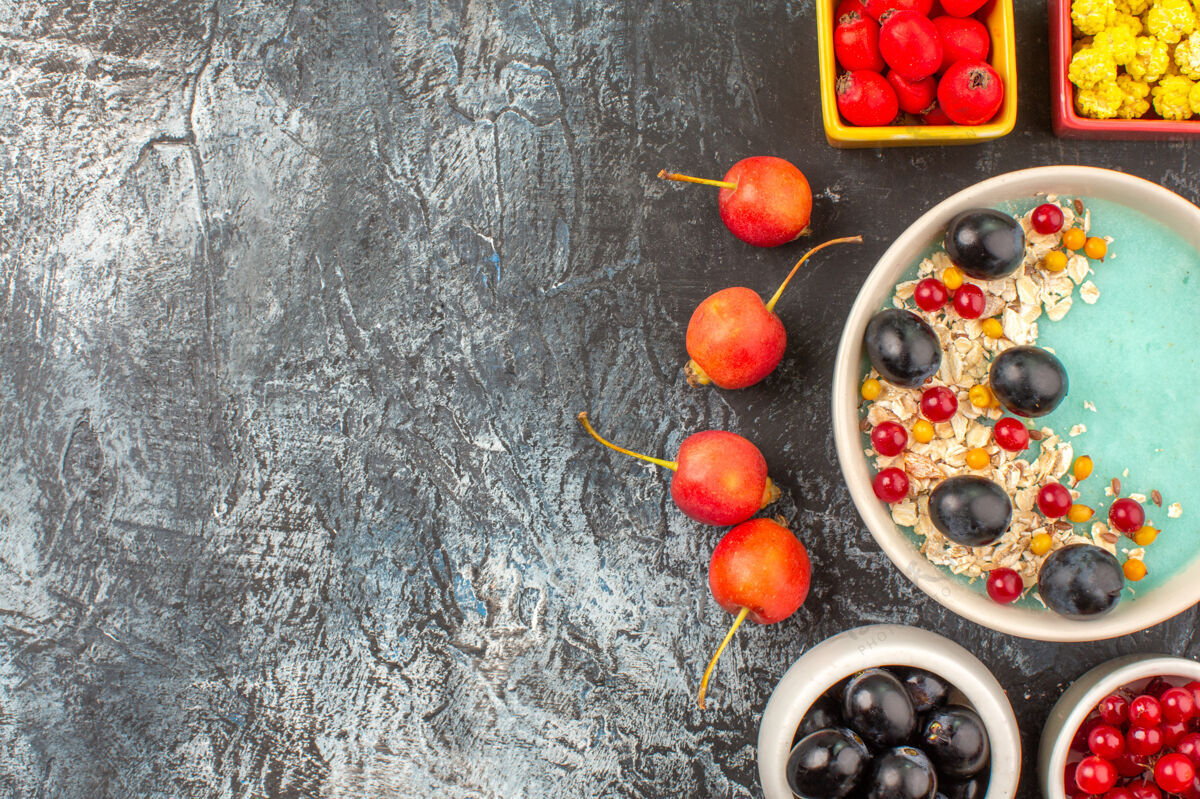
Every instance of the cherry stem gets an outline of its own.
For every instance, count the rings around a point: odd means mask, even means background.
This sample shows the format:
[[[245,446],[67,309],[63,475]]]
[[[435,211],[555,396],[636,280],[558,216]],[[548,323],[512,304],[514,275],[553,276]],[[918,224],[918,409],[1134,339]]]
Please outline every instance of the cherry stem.
[[[600,436],[591,425],[586,412],[580,412],[577,418],[586,431],[597,441],[607,447],[623,454],[658,465],[673,471],[677,470],[677,463],[638,453],[611,443]]]
[[[820,250],[831,245],[845,243],[861,243],[863,239],[861,235],[838,238],[827,241],[814,247],[804,254],[791,270],[778,289],[765,306],[768,311],[772,311],[784,291],[793,277],[808,258]]]
[[[711,186],[734,190],[738,187],[736,183],[701,178],[675,173],[668,172],[664,169],[657,174],[659,178],[677,181]]]
[[[698,706],[703,711],[706,707],[705,698],[709,681],[720,657],[737,630],[746,618],[750,610],[748,607],[742,607],[729,630],[710,661],[703,675],[698,694]]]

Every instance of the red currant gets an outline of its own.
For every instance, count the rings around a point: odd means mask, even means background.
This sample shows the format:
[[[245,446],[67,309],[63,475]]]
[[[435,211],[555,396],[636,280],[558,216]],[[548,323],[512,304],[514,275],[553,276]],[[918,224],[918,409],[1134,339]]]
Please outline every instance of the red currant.
[[[1138,757],[1149,757],[1158,753],[1162,747],[1162,733],[1158,727],[1142,727],[1134,726],[1126,733],[1126,747],[1129,752]]]
[[[1186,756],[1192,761],[1194,765],[1200,766],[1200,733],[1194,732],[1186,734],[1179,739],[1175,745],[1177,752]]]
[[[905,472],[898,468],[885,468],[877,474],[873,481],[873,490],[876,496],[881,500],[888,503],[898,502],[907,497],[909,490],[909,480]]]
[[[1142,763],[1138,757],[1129,752],[1125,753],[1113,759],[1112,761],[1120,776],[1127,778],[1141,775],[1146,771],[1146,766]]]
[[[935,278],[925,278],[917,283],[914,292],[914,300],[921,309],[927,312],[935,312],[941,309],[949,299],[950,295],[946,286],[939,280]]]
[[[907,442],[908,437],[905,428],[896,422],[890,421],[885,421],[876,426],[871,432],[871,439],[873,447],[881,456],[894,456],[902,452]]]
[[[958,401],[953,391],[943,386],[934,386],[924,391],[920,400],[920,411],[924,417],[933,422],[944,422],[953,417],[957,410]]]
[[[1145,514],[1140,504],[1131,498],[1122,498],[1114,501],[1108,515],[1111,526],[1123,533],[1133,533],[1140,529],[1145,523]]]
[[[1031,215],[1031,223],[1036,232],[1046,235],[1058,232],[1064,223],[1064,216],[1061,209],[1057,205],[1050,203],[1046,203],[1035,208]]]
[[[1023,580],[1017,572],[1010,568],[998,568],[990,571],[987,576],[986,589],[989,596],[996,602],[1002,604],[1011,603],[1020,597],[1024,588]]]
[[[1162,795],[1157,786],[1145,779],[1131,781],[1126,787],[1131,793],[1135,799],[1162,799]]]
[[[964,284],[956,291],[953,302],[954,307],[961,318],[968,319],[977,319],[983,314],[986,302],[983,292],[980,288],[972,284]]]
[[[1200,769],[1197,769],[1197,773],[1193,781],[1192,785],[1181,792],[1182,799],[1200,799]]]
[[[1111,761],[1125,752],[1125,742],[1119,730],[1114,725],[1102,724],[1093,728],[1089,734],[1088,739],[1089,750],[1095,755]]]
[[[1092,729],[1104,722],[1100,718],[1091,717],[1086,719],[1080,726],[1073,738],[1071,746],[1072,751],[1087,751],[1088,737]]]
[[[1095,756],[1089,756],[1080,761],[1076,767],[1075,778],[1078,786],[1081,791],[1093,796],[1105,793],[1115,785],[1118,776],[1115,767],[1108,761]]]
[[[1075,780],[1075,764],[1071,763],[1066,766],[1064,772],[1064,791],[1067,795],[1071,795],[1079,791],[1078,786]]]
[[[1194,705],[1200,710],[1200,681],[1191,681],[1182,687],[1191,691],[1193,695]]]
[[[1066,515],[1074,501],[1069,490],[1059,482],[1045,484],[1039,491],[1036,499],[1038,507],[1042,514],[1048,518],[1059,518]]]
[[[1156,763],[1154,769],[1154,779],[1159,788],[1168,793],[1180,793],[1191,786],[1196,775],[1193,763],[1186,756],[1176,753],[1163,755]]]
[[[1196,709],[1192,692],[1184,688],[1174,687],[1164,692],[1160,699],[1164,719],[1169,722],[1187,722],[1195,716]]]
[[[1011,417],[1004,417],[996,422],[993,429],[994,439],[999,447],[1010,452],[1019,452],[1027,448],[1030,439],[1028,430],[1023,422]]]
[[[1152,696],[1143,694],[1136,697],[1131,701],[1129,710],[1130,722],[1133,727],[1157,727],[1162,721],[1161,704]]]
[[[1191,731],[1187,722],[1164,721],[1159,728],[1162,733],[1165,747],[1175,747],[1185,734]]]
[[[1109,790],[1103,795],[1103,799],[1134,799],[1132,794],[1126,787],[1118,786]]]
[[[1102,719],[1109,724],[1120,727],[1128,722],[1128,702],[1122,695],[1113,693],[1104,698],[1098,705],[1098,712]],[[1051,484],[1059,487],[1066,491],[1060,484]],[[1041,496],[1039,491],[1039,508],[1041,505]],[[1068,492],[1068,502],[1070,501]]]

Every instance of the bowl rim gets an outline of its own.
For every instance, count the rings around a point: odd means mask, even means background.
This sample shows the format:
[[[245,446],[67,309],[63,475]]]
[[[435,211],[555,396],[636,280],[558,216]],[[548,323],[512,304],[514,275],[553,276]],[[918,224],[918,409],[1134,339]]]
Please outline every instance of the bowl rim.
[[[1071,620],[1050,611],[996,604],[981,592],[973,591],[926,559],[892,521],[889,510],[873,495],[869,465],[859,437],[858,398],[863,331],[869,318],[883,306],[899,275],[910,267],[915,254],[939,237],[950,217],[963,208],[1047,193],[1107,197],[1127,205],[1136,202],[1144,211],[1159,218],[1188,218],[1194,228],[1176,231],[1200,251],[1200,208],[1177,194],[1145,179],[1098,167],[1064,165],[1035,167],[999,175],[958,191],[921,215],[884,252],[862,285],[846,320],[835,360],[832,390],[832,419],[836,453],[852,500],[876,542],[903,574],[934,599],[961,616],[989,628],[1015,636],[1040,640],[1070,642],[1101,640],[1135,632],[1170,618],[1200,602],[1200,585],[1183,570],[1154,591],[1156,602],[1126,600],[1111,613],[1092,620]]]
[[[1050,26],[1051,87],[1053,126],[1057,135],[1088,134],[1097,136],[1125,134],[1132,138],[1181,137],[1200,136],[1200,120],[1122,119],[1101,120],[1080,116],[1075,110],[1073,104],[1074,91],[1068,79],[1067,68],[1073,41],[1070,13],[1070,0],[1049,0],[1048,7]]]
[[[1117,688],[1132,682],[1157,676],[1175,676],[1200,681],[1200,663],[1190,659],[1162,654],[1137,654],[1114,659],[1093,668],[1075,680],[1054,705],[1044,726],[1038,752],[1039,781],[1046,799],[1066,799],[1065,785],[1053,775],[1063,775],[1074,734],[1099,701]]]
[[[993,140],[1013,132],[1016,123],[1018,91],[1013,0],[992,0],[995,6],[988,11],[986,23],[993,45],[988,61],[1003,77],[1005,84],[1003,104],[993,120],[978,126],[939,125],[855,126],[843,122],[838,111],[834,92],[837,70],[833,47],[833,12],[838,0],[816,0],[816,14],[818,49],[818,68],[823,126],[830,146],[839,147],[927,146],[969,144]]]
[[[1022,760],[1019,726],[1005,692],[990,670],[972,653],[951,639],[921,628],[897,624],[876,624],[849,629],[822,641],[801,655],[777,682],[762,715],[757,744],[757,755],[760,784],[766,799],[793,799],[784,772],[795,732],[806,711],[816,699],[839,680],[865,668],[880,666],[911,666],[926,669],[944,677],[969,700],[987,729],[992,752],[990,780],[984,799],[1012,799],[1018,787]]]

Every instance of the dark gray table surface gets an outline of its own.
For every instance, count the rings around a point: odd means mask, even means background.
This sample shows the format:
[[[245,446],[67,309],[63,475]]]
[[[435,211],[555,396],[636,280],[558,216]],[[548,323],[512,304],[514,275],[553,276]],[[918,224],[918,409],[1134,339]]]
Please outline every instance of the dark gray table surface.
[[[1026,740],[1022,797],[1036,796],[1033,755],[1047,708],[1078,673],[1117,654],[1156,650],[1200,656],[1194,611],[1138,635],[1089,645],[1049,645],[992,633],[931,602],[900,575],[868,536],[839,477],[830,433],[829,382],[841,325],[862,280],[892,238],[941,197],[988,176],[1031,165],[1077,163],[1115,167],[1200,198],[1192,145],[1058,141],[1050,131],[1045,5],[1017,0],[1021,118],[1012,136],[979,147],[833,151],[821,133],[812,2],[587,3],[189,0],[18,0],[0,7],[0,797],[433,797],[750,796],[758,794],[754,747],[758,719],[775,680],[809,644],[864,622],[906,622],[944,633],[978,653],[1007,688]],[[671,506],[665,476],[596,448],[574,423],[585,408],[613,438],[668,454],[689,431],[716,426],[747,434],[760,445],[786,496],[780,507],[810,549],[816,568],[808,604],[784,624],[744,629],[724,656],[707,713],[693,704],[700,672],[730,620],[708,595],[707,559],[721,531],[692,524]],[[697,301],[727,284],[773,289],[802,246],[757,251],[733,239],[717,220],[713,192],[656,181],[660,167],[718,176],[738,158],[765,152],[794,160],[814,185],[816,236],[866,235],[801,273],[779,308],[791,336],[783,367],[760,386],[737,393],[690,390],[682,376],[684,326]]]

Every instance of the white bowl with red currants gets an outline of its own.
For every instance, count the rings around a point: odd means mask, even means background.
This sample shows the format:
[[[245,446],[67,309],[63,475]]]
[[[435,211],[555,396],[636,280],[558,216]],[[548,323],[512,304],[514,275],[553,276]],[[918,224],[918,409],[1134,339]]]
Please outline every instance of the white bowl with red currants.
[[[1015,795],[1019,777],[1021,754],[1017,723],[1004,692],[987,668],[964,648],[932,632],[901,625],[873,625],[850,630],[823,641],[798,659],[778,683],[765,709],[759,731],[758,754],[760,779],[766,799],[844,799],[849,796],[877,799],[1008,799]]]
[[[1200,663],[1188,659],[1158,655],[1133,655],[1109,661],[1087,672],[1068,689],[1053,708],[1045,725],[1039,751],[1039,776],[1046,799],[1081,799],[1092,796],[1108,799],[1162,799],[1173,796],[1183,799],[1200,799]]]

